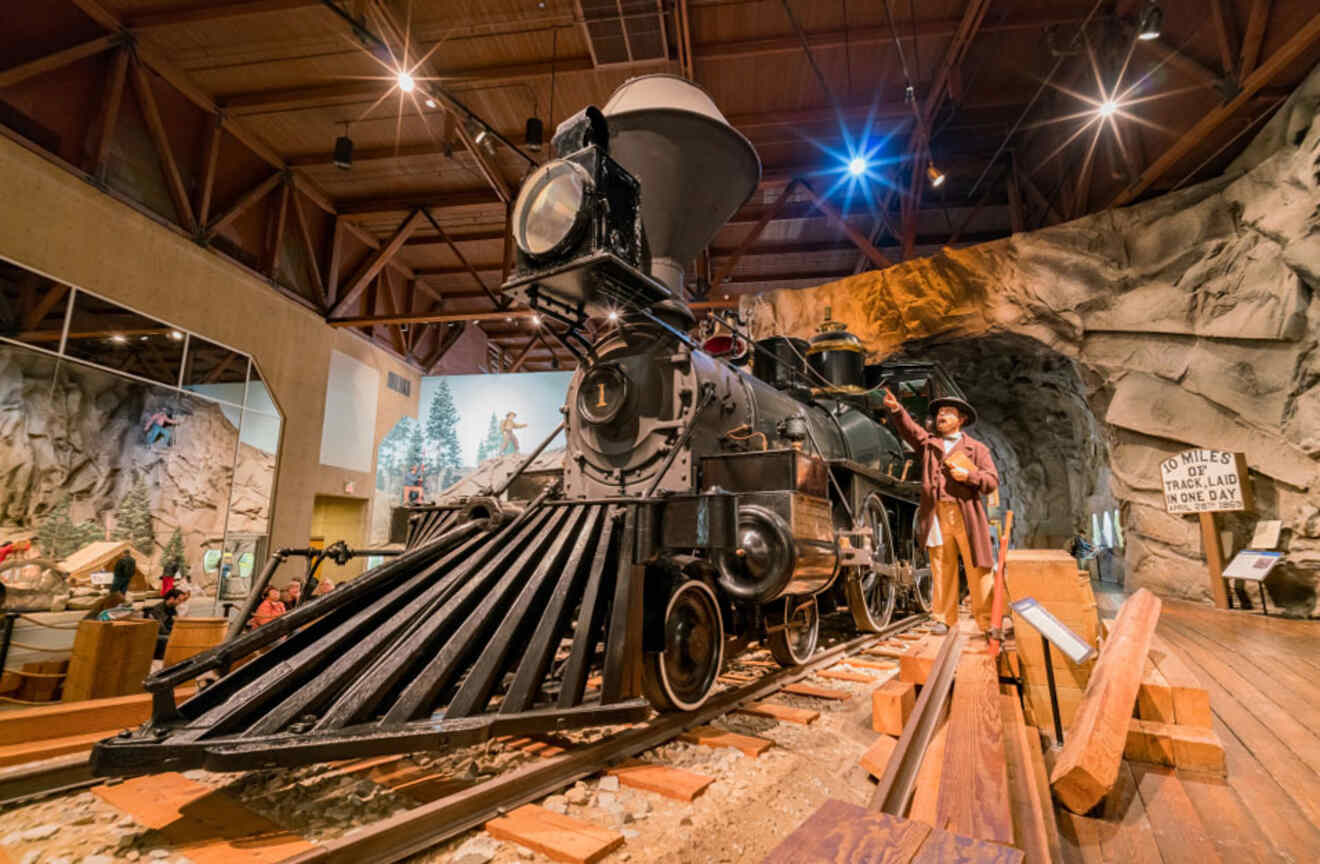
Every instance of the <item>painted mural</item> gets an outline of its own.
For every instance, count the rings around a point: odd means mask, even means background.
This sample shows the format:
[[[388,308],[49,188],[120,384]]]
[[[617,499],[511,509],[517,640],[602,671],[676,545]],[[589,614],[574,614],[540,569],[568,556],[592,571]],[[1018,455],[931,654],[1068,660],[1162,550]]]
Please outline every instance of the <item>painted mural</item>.
[[[384,437],[378,446],[376,465],[376,494],[372,509],[371,543],[384,543],[388,537],[389,509],[402,504],[436,500],[464,478],[497,459],[533,451],[558,425],[562,418],[561,408],[573,373],[569,372],[439,376],[422,378],[418,417],[403,417]]]

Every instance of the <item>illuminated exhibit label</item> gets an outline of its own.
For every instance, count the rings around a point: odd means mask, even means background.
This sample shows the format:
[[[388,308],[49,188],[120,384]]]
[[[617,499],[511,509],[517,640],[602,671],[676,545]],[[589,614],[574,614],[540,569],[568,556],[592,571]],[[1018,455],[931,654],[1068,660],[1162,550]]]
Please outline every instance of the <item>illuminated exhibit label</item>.
[[[1247,474],[1243,455],[1232,452],[1207,449],[1191,449],[1183,452],[1161,463],[1162,482],[1166,501],[1166,510],[1170,513],[1195,513],[1213,511],[1234,511],[1248,509],[1249,505],[1244,497],[1244,481]]]

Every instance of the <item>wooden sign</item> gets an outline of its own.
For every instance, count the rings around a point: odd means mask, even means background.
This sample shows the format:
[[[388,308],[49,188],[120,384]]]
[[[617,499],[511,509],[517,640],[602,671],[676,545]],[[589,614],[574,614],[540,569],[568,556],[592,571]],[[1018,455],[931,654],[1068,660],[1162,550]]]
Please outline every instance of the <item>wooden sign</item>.
[[[1207,449],[1191,449],[1160,463],[1167,513],[1192,513],[1247,510],[1252,506],[1245,457],[1240,453]]]

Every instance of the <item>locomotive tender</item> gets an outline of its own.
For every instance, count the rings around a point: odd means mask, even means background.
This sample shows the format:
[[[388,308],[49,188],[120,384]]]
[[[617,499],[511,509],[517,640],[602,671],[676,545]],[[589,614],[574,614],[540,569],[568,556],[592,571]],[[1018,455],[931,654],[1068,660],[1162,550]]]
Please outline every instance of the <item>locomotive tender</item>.
[[[918,490],[911,458],[876,410],[883,385],[910,401],[958,394],[951,381],[928,363],[865,366],[862,345],[841,323],[826,319],[812,341],[777,337],[752,344],[750,369],[707,351],[689,335],[695,319],[682,297],[685,266],[753,192],[761,176],[756,152],[697,86],[671,75],[651,75],[626,82],[602,109],[588,108],[561,124],[552,141],[556,155],[525,179],[511,217],[518,264],[503,290],[562,326],[559,336],[581,360],[564,405],[567,445],[562,478],[522,507],[510,506],[500,489],[460,504],[414,510],[404,553],[344,586],[148,679],[154,714],[147,724],[96,745],[92,765],[102,775],[197,767],[233,770],[461,745],[489,738],[641,719],[653,708],[690,711],[714,692],[726,649],[763,639],[784,666],[804,662],[815,650],[822,613],[846,607],[859,630],[878,631],[899,606],[929,609],[929,575],[912,535]],[[220,677],[178,706],[174,687],[203,673]],[[281,559],[279,555],[252,589],[257,597]]]

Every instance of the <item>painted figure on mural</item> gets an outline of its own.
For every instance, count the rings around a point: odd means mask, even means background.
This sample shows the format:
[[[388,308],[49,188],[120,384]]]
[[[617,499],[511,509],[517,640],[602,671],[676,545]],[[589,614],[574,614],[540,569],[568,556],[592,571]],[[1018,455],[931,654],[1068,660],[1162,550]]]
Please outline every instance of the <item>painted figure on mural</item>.
[[[173,447],[173,431],[172,427],[178,425],[180,421],[174,419],[170,408],[164,408],[151,415],[144,426],[144,431],[146,435],[146,445],[151,446],[158,440],[163,438],[167,447]]]
[[[500,425],[500,429],[502,434],[501,455],[514,454],[519,452],[519,443],[514,430],[526,428],[526,424],[517,423],[515,419],[517,415],[515,411],[509,411]]]
[[[916,423],[893,394],[886,389],[883,402],[903,439],[919,453],[921,461],[922,490],[918,516],[918,535],[928,547],[933,583],[933,616],[936,620],[935,633],[943,633],[957,623],[958,589],[958,560],[961,555],[967,578],[973,615],[983,634],[991,629],[990,615],[994,561],[991,548],[989,524],[982,496],[996,491],[1000,480],[987,446],[962,431],[976,421],[976,413],[970,404],[956,397],[940,397],[929,402],[934,422],[934,434]]]

